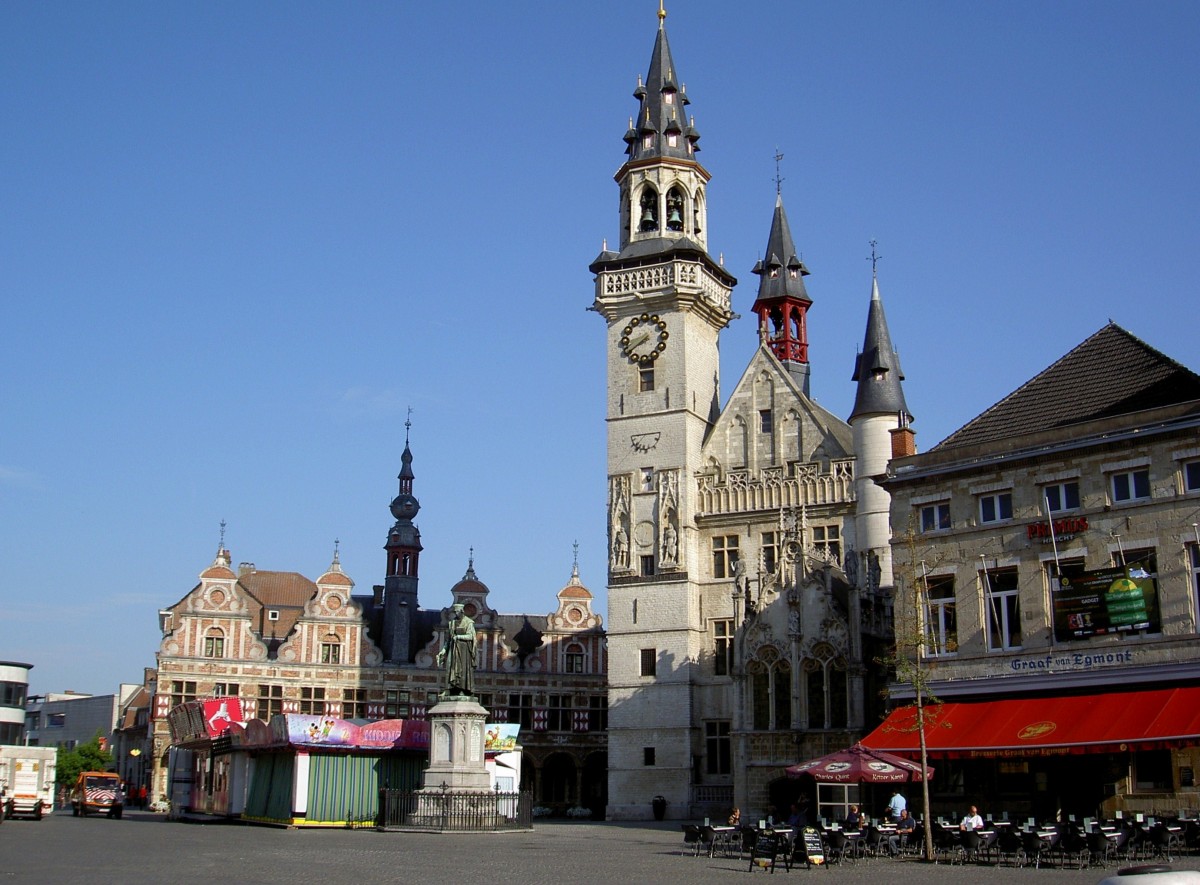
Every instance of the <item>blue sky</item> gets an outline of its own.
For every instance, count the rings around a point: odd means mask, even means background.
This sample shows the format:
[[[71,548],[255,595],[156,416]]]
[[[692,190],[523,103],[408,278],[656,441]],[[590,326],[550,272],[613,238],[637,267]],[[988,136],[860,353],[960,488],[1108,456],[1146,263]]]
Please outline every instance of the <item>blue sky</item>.
[[[340,539],[342,565],[362,593],[383,580],[383,549],[410,405],[425,606],[443,606],[473,547],[477,572],[500,611],[547,613],[570,574],[575,540],[582,577],[603,612],[605,575],[604,340],[587,265],[617,232],[617,171],[637,76],[647,69],[657,23],[654,1],[464,3],[7,3],[0,7],[0,292],[5,307],[0,365],[0,514],[5,558],[0,658],[33,663],[31,690],[107,693],[155,663],[158,609],[180,600],[215,554],[222,519],[234,560],[319,576]],[[804,3],[793,0],[680,0],[668,4],[667,30],[709,171],[709,246],[741,281],[733,296],[741,317],[722,336],[722,386],[728,394],[755,348],[752,266],[767,242],[778,149],[791,228],[807,265],[813,396],[843,418],[853,404],[852,370],[870,295],[869,239],[878,239],[880,283],[921,448],[928,448],[1111,320],[1196,370],[1193,268],[1199,243],[1200,5],[1189,2]]]

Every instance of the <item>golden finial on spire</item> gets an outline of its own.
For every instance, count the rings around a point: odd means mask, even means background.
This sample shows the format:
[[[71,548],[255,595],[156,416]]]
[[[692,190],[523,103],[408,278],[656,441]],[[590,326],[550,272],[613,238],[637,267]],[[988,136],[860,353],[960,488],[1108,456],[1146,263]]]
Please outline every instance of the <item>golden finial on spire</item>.
[[[667,14],[664,5],[665,0],[660,0],[659,4],[658,17],[660,21],[660,27],[662,27],[665,20]]]

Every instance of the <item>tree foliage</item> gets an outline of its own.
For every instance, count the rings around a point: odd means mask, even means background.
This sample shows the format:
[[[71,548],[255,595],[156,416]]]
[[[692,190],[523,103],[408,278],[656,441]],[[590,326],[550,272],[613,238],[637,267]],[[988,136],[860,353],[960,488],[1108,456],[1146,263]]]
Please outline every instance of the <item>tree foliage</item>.
[[[98,732],[92,739],[69,750],[60,747],[57,754],[57,765],[56,781],[59,786],[73,787],[80,773],[86,771],[103,771],[114,770],[112,754],[101,746],[102,733]]]

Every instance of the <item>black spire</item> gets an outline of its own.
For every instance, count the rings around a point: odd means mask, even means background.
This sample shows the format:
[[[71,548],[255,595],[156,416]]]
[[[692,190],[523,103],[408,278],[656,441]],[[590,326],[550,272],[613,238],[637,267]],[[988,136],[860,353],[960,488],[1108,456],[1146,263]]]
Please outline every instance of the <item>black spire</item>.
[[[913,418],[906,405],[901,383],[904,379],[898,354],[892,345],[876,278],[873,278],[872,294],[862,352],[858,355],[852,380],[858,383],[854,407],[849,420],[871,414],[891,414],[900,416],[902,424],[906,424]]]
[[[405,422],[406,432],[406,441],[405,448],[402,454],[402,469],[398,475],[399,485],[399,494],[393,500],[390,506],[391,512],[398,522],[410,522],[417,514],[420,507],[419,503],[412,493],[414,476],[412,468],[412,455],[409,444],[409,429],[411,425],[411,417]]]
[[[633,94],[639,101],[639,110],[624,138],[627,144],[626,152],[631,160],[668,157],[693,160],[698,147],[699,134],[684,111],[690,102],[680,81],[671,55],[664,24],[665,13],[660,9],[660,22],[645,84],[640,79]]]
[[[802,279],[810,273],[797,255],[781,196],[777,194],[776,202],[765,257],[757,262],[752,272],[760,277],[756,306],[763,301],[787,298],[812,303]]]

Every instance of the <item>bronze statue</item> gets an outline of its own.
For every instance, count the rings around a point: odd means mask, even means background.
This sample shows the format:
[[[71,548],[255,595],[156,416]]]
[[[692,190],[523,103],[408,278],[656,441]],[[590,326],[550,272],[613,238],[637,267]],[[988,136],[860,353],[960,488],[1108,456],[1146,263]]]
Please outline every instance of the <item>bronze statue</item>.
[[[437,662],[439,666],[445,665],[447,684],[442,696],[449,697],[474,696],[474,674],[476,659],[475,650],[476,632],[472,619],[464,613],[462,604],[457,603],[452,606],[445,641],[437,656]]]

